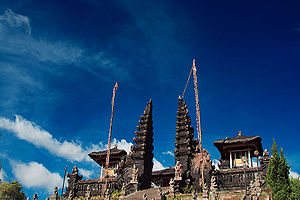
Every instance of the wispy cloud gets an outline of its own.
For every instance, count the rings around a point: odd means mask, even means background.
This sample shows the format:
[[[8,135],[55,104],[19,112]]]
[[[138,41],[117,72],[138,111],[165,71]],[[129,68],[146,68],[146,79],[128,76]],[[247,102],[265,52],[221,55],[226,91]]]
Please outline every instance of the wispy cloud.
[[[50,171],[41,164],[36,162],[25,163],[17,161],[12,160],[11,159],[10,164],[12,167],[12,171],[14,175],[17,179],[24,187],[31,188],[39,188],[47,190],[49,193],[53,191],[55,186],[60,187],[62,183],[63,180],[61,176],[57,173],[50,172]]]
[[[89,178],[91,177],[92,174],[93,176],[94,172],[93,170],[89,170],[81,168],[78,168],[80,174],[84,176],[82,177]]]
[[[161,152],[165,155],[169,155],[174,157],[175,156],[173,152],[169,151],[165,152]]]
[[[0,28],[1,32],[0,37],[0,53],[11,55],[18,59],[23,58],[37,64],[40,62],[48,64],[52,64],[58,67],[65,65],[71,65],[83,69],[104,80],[109,80],[116,77],[120,80],[129,80],[129,75],[128,71],[116,64],[117,60],[103,51],[94,53],[85,48],[80,47],[69,41],[55,41],[39,39],[34,38],[31,33],[30,19],[26,16],[15,13],[12,10],[8,9],[0,17]]]
[[[8,10],[5,10],[3,15],[0,15],[0,29],[3,34],[4,31],[8,31],[10,30],[5,28],[9,27],[11,28],[15,31],[19,29],[19,31],[25,32],[26,34],[31,35],[31,32],[30,21],[28,17],[23,15],[14,13],[11,9],[6,9]]]

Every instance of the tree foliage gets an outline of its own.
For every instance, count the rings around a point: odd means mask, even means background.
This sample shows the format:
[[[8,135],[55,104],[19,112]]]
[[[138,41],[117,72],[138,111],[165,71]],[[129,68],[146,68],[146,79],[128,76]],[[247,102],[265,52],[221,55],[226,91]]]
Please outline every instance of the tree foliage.
[[[22,188],[21,184],[16,181],[12,181],[11,183],[7,182],[0,183],[0,199],[3,200],[25,200],[26,198],[25,192],[21,191],[23,187]]]
[[[290,184],[289,175],[290,166],[287,165],[286,158],[285,158],[283,153],[283,149],[281,148],[280,152],[280,156],[278,152],[276,143],[274,139],[273,140],[273,145],[271,149],[272,155],[268,168],[268,171],[266,176],[266,180],[270,187],[272,191],[273,196],[275,200],[287,200],[292,198],[291,192],[292,192]]]
[[[292,199],[295,199],[300,200],[300,177],[296,178],[291,178],[291,183],[290,181],[292,190],[292,196],[291,194]]]

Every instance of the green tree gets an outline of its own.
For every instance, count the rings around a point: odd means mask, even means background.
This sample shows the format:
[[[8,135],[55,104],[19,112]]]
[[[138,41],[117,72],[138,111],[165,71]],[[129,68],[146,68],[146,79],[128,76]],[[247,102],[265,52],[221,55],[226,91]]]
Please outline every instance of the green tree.
[[[23,187],[22,188],[21,184],[16,181],[12,181],[11,183],[7,182],[0,183],[0,199],[3,200],[25,200],[26,198],[25,192],[21,191]]]
[[[276,200],[284,200],[291,199],[291,192],[292,192],[290,184],[289,175],[290,166],[287,165],[286,158],[283,153],[283,149],[281,148],[280,152],[280,156],[278,153],[277,146],[275,141],[273,138],[273,145],[271,149],[272,155],[272,156],[269,163],[268,170],[266,177],[266,180],[270,187],[272,191],[273,197]]]
[[[300,177],[296,178],[291,178],[291,182],[290,180],[292,191],[292,199],[300,200]]]

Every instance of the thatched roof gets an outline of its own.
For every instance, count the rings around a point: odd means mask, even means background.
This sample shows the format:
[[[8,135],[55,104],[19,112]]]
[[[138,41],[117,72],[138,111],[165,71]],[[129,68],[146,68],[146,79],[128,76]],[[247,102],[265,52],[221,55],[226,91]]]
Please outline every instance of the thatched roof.
[[[125,150],[121,150],[117,148],[113,147],[115,148],[110,149],[110,155],[127,155],[126,151]],[[95,157],[99,157],[106,156],[107,154],[107,150],[103,150],[105,151],[93,152],[88,154],[91,158]]]
[[[225,144],[242,143],[246,143],[257,140],[259,141],[263,141],[262,140],[259,136],[246,136],[238,135],[238,136],[230,138],[224,139],[220,139],[215,141],[214,144],[216,147],[216,144]]]
[[[161,169],[163,170],[154,171],[152,172],[152,176],[156,176],[167,175],[174,175],[175,173],[175,168],[173,167],[168,167],[170,168]]]
[[[236,136],[231,138],[221,139],[215,141],[214,144],[218,149],[221,154],[221,158],[223,159],[226,157],[225,154],[228,149],[232,149],[233,148],[237,149],[242,148],[250,148],[253,150],[258,150],[260,157],[263,153],[262,145],[261,143],[262,139],[258,136],[243,136],[240,131],[239,134]]]

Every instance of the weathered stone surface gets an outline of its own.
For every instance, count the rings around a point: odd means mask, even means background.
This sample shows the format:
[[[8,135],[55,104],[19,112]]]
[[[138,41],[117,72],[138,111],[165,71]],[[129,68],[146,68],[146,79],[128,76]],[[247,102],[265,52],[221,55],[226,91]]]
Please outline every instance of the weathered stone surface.
[[[76,165],[75,165],[73,169],[72,168],[72,172],[71,174],[67,173],[68,181],[68,187],[66,189],[66,194],[64,195],[70,199],[74,198],[76,193],[78,190],[76,186],[76,183],[82,179],[82,175],[81,177],[78,173],[78,169]]]
[[[32,198],[34,199],[32,200],[37,200],[38,198],[37,194],[34,194]]]
[[[52,195],[50,199],[53,200],[58,200],[59,198],[58,193],[58,189],[56,185],[54,189],[54,194]]]
[[[176,123],[175,144],[175,148],[174,152],[175,156],[175,163],[181,163],[181,180],[175,180],[175,192],[180,192],[177,190],[180,190],[187,185],[190,186],[192,183],[192,178],[191,163],[197,148],[197,142],[193,139],[194,135],[194,130],[191,124],[191,119],[189,115],[188,116],[189,110],[188,112],[187,106],[184,100],[179,97],[178,102],[177,119]]]

